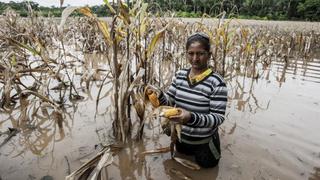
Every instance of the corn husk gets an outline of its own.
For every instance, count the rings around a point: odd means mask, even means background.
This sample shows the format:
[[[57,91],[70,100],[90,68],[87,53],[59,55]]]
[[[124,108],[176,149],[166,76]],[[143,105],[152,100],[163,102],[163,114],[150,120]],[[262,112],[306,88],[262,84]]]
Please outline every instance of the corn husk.
[[[189,160],[180,158],[178,157],[173,157],[173,161],[174,160],[180,164],[192,170],[200,170],[200,166],[197,164]]]
[[[180,179],[187,180],[192,180],[192,178],[191,178],[180,171],[174,168],[172,168],[168,171]]]
[[[141,153],[141,155],[145,155],[159,153],[166,153],[170,151],[170,147],[165,147],[163,148],[162,148],[150,150],[145,151]]]
[[[91,175],[90,176],[92,180],[97,178],[97,176],[103,167],[107,166],[111,164],[113,160],[110,150],[109,146],[108,148],[105,148],[94,157],[90,159],[87,163],[84,164],[79,168],[70,174],[71,175],[66,176],[65,180],[74,180],[83,173],[93,166],[98,162],[98,165],[93,170]]]

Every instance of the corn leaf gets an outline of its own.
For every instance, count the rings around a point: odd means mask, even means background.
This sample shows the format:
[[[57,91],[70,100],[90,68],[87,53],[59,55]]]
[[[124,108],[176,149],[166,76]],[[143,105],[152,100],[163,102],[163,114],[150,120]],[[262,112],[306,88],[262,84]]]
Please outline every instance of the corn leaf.
[[[180,179],[187,180],[192,180],[192,178],[186,175],[180,171],[174,168],[170,168],[169,172],[175,175],[176,176]]]
[[[160,39],[164,37],[165,31],[167,27],[167,26],[163,28],[163,29],[156,33],[157,34],[153,37],[151,42],[147,50],[147,58],[149,59],[155,48],[157,43],[158,43]]]
[[[105,39],[105,40],[108,44],[112,44],[112,41],[110,36],[109,29],[107,23],[105,23],[105,22],[98,19],[97,19],[91,11],[91,9],[87,7],[84,7],[79,9],[80,13],[84,14],[84,15],[89,17],[94,18],[94,19],[96,22]]]
[[[8,39],[11,44],[12,42],[12,44],[27,50],[33,54],[34,55],[40,55],[40,51],[39,53],[37,50],[30,46],[26,44],[22,43],[19,42],[13,39],[10,38]]]
[[[202,31],[206,33],[209,37],[210,43],[212,43],[214,39],[214,38],[209,28],[208,28],[202,24],[201,23],[201,27]]]
[[[91,167],[95,165],[98,162],[100,162],[102,156],[108,156],[106,157],[108,164],[111,160],[109,162],[109,147],[108,147],[106,148],[105,148],[95,156],[88,161],[88,162],[84,164],[76,170],[69,175],[65,177],[65,180],[73,180],[77,179],[77,176],[82,174]]]
[[[200,170],[201,168],[199,165],[189,160],[177,157],[173,157],[174,160],[184,166],[192,170]]]
[[[66,8],[65,8],[62,13],[61,18],[60,25],[58,27],[59,32],[61,33],[63,29],[64,23],[65,25],[66,20],[74,10],[78,9],[80,7],[70,6]]]
[[[149,22],[146,17],[145,19],[143,19],[140,25],[140,32],[142,36],[144,35],[147,29]]]
[[[17,65],[16,57],[14,53],[12,57],[11,56],[11,60],[10,64],[13,66]]]
[[[86,16],[93,18],[94,18],[94,15],[92,13],[90,8],[88,7],[83,7],[79,9],[79,12],[85,15]]]
[[[124,21],[126,25],[130,24],[131,22],[130,23],[129,9],[127,5],[128,4],[126,4],[121,1],[120,2],[120,13],[121,17]]]
[[[141,14],[140,18],[143,19],[145,18],[143,17],[145,17],[148,5],[148,3],[143,3],[141,9],[140,14]]]
[[[98,26],[101,32],[102,32],[105,39],[108,44],[112,44],[112,41],[110,36],[109,29],[107,23],[103,22],[105,21],[98,20]]]
[[[245,52],[250,53],[252,48],[251,49],[251,44],[249,42],[246,47]]]
[[[116,12],[109,2],[108,0],[104,0],[104,2],[110,10],[112,14],[116,14]]]
[[[110,153],[110,149],[108,149],[108,150],[104,152],[103,156],[102,156],[94,170],[92,171],[88,179],[91,180],[96,180],[98,179],[98,175],[99,175],[103,167],[105,167],[109,165],[113,162],[113,157],[111,151]]]

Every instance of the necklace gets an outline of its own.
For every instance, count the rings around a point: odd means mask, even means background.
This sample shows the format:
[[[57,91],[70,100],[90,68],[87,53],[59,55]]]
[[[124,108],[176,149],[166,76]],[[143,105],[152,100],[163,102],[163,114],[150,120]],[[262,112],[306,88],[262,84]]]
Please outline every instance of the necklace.
[[[194,84],[201,81],[209,75],[212,71],[212,70],[213,69],[209,68],[200,74],[193,76],[192,77],[190,72],[189,77],[191,84]]]

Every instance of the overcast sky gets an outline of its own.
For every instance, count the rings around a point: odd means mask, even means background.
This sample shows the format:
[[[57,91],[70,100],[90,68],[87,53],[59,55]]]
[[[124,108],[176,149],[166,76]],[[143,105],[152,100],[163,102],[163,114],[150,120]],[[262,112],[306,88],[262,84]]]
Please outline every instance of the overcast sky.
[[[64,0],[63,6],[67,6],[68,4],[72,6],[83,6],[88,5],[90,6],[103,4],[103,0]],[[41,6],[54,6],[59,7],[60,5],[60,0],[33,0],[31,1],[36,2]],[[0,0],[0,2],[8,2],[12,1],[19,2],[25,1],[23,0]]]

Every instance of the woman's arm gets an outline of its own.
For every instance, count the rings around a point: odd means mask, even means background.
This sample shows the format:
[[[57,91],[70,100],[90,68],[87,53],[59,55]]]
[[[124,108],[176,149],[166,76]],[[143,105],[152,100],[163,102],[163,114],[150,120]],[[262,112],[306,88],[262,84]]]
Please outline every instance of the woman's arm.
[[[172,82],[167,92],[164,92],[162,90],[159,97],[160,105],[175,106],[175,102],[176,88],[176,75],[175,75],[172,80]]]
[[[210,112],[209,114],[205,114],[193,112],[189,112],[191,113],[191,117],[189,121],[186,124],[190,126],[196,127],[215,128],[222,124],[225,118],[225,114],[227,102],[227,88],[225,84],[226,83],[221,83],[221,84],[216,87],[215,87],[214,91],[210,97],[210,105],[209,110],[210,108]]]

